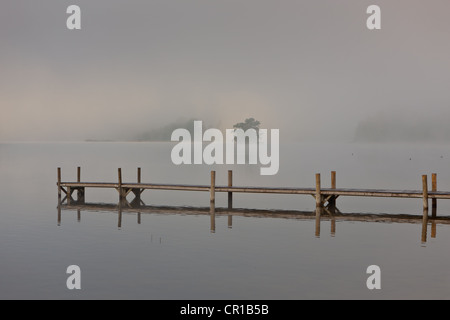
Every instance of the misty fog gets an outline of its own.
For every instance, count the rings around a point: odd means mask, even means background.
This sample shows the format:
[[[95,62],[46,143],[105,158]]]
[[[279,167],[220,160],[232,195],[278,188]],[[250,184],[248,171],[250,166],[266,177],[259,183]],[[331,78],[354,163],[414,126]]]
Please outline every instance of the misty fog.
[[[220,128],[231,128],[237,122],[249,117],[260,119],[262,128],[279,128],[281,141],[343,141],[434,140],[447,141],[450,136],[447,121],[449,113],[443,111],[450,107],[450,43],[448,39],[450,2],[443,0],[421,1],[417,0],[375,1],[382,8],[382,30],[370,31],[366,28],[366,9],[373,1],[342,0],[308,1],[273,0],[225,1],[180,0],[132,1],[80,0],[82,30],[69,31],[66,27],[68,1],[50,1],[6,0],[0,6],[0,71],[0,141],[40,140],[133,139],[188,119],[198,119]]]

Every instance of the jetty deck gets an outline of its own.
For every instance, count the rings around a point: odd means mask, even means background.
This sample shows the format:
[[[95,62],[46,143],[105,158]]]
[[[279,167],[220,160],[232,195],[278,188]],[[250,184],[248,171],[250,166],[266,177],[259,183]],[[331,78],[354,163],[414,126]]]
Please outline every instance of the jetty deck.
[[[70,205],[73,200],[72,194],[76,191],[78,196],[77,202],[84,203],[85,191],[88,188],[115,189],[119,192],[119,202],[128,203],[127,196],[132,192],[135,196],[133,203],[141,203],[141,194],[146,190],[162,190],[183,191],[210,192],[210,205],[215,207],[215,193],[228,193],[228,209],[233,208],[233,193],[276,194],[312,195],[316,201],[316,207],[322,207],[326,205],[332,208],[336,207],[336,199],[339,197],[370,197],[393,198],[422,198],[424,211],[428,211],[428,202],[431,198],[433,209],[437,208],[437,200],[444,199],[450,199],[450,191],[437,191],[437,175],[432,173],[432,185],[430,190],[428,183],[428,175],[422,175],[422,190],[361,189],[349,188],[336,188],[336,171],[331,171],[331,188],[321,188],[321,175],[316,173],[316,181],[315,188],[287,187],[271,187],[237,186],[233,186],[233,173],[230,169],[228,172],[228,185],[216,185],[216,172],[211,170],[211,183],[207,185],[181,184],[168,184],[146,183],[141,183],[141,168],[138,168],[137,183],[122,182],[122,170],[118,168],[118,178],[117,182],[81,182],[81,168],[78,166],[78,178],[76,182],[65,182],[61,180],[61,169],[58,167],[58,196],[60,200],[63,192],[67,195],[61,202],[65,201]],[[433,216],[437,213],[433,210]]]

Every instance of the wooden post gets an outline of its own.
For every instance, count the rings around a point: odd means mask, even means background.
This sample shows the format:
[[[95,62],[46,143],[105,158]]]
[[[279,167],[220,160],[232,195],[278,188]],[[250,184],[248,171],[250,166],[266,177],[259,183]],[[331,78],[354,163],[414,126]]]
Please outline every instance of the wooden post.
[[[215,173],[216,173],[215,171],[211,171],[211,179],[210,196],[210,203],[215,206]]]
[[[332,195],[329,201],[329,206],[333,214],[335,213],[336,203],[336,195]],[[336,171],[332,171],[331,174],[331,189],[336,189]]]
[[[434,219],[437,215],[437,199],[433,198],[432,201],[432,216]],[[434,173],[432,175],[432,191],[435,192],[437,191],[437,175],[438,174]]]
[[[136,189],[135,190],[134,188],[135,198],[133,201],[135,200],[137,204],[138,207],[140,207],[141,203],[141,197],[142,189],[140,188]],[[141,170],[140,166],[137,170],[137,183],[140,184],[141,184]]]
[[[322,203],[321,188],[321,180],[320,173],[316,174],[316,207],[322,207]]]
[[[71,205],[72,195],[72,191],[71,187],[67,187],[67,205]]]
[[[336,171],[332,171],[331,174],[331,187],[332,189],[336,189]]]
[[[427,214],[428,212],[428,190],[427,175],[423,175],[422,177],[423,191],[423,203],[424,213],[426,209]]]
[[[119,194],[119,198],[121,204],[123,200],[122,180],[122,171],[120,167],[118,170],[118,178]]]
[[[216,172],[215,171],[211,171],[211,178],[210,197],[210,209],[211,229],[211,233],[214,233],[215,231],[215,174]]]
[[[137,183],[140,184],[141,182],[141,169],[139,166],[137,173]]]
[[[57,179],[58,183],[57,181],[58,191],[58,198],[60,202],[61,196],[61,169],[59,166],[57,169]]]
[[[83,202],[83,193],[85,193],[81,190],[83,189],[77,188],[77,202]],[[81,167],[77,167],[77,182],[80,183],[81,183]]]
[[[232,192],[228,192],[228,208],[230,211],[233,207],[233,194]],[[228,173],[228,187],[232,187],[233,185],[233,174],[232,170],[229,170]]]

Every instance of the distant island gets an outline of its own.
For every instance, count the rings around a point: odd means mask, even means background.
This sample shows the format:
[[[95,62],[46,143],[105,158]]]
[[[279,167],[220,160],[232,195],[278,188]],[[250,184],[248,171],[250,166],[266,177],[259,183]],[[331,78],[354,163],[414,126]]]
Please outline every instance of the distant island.
[[[354,142],[375,142],[379,143],[392,142],[435,142],[437,143],[450,142],[450,127],[449,122],[450,118],[448,112],[443,112],[442,114],[436,115],[427,115],[421,118],[409,115],[406,112],[404,116],[399,114],[393,115],[387,115],[385,114],[372,117],[360,122],[356,128]]]
[[[167,142],[171,141],[171,137],[174,130],[181,128],[187,129],[193,137],[194,133],[194,121],[202,119],[190,119],[188,120],[179,120],[169,124],[159,127],[155,127],[149,130],[135,135],[130,139],[119,139],[115,140],[105,139],[86,139],[85,142]],[[248,118],[241,122],[237,123],[232,127],[236,129],[240,128],[245,131],[249,129],[259,129],[261,122],[252,118]],[[218,128],[221,126],[209,124],[203,120],[204,127],[204,131],[210,128]]]

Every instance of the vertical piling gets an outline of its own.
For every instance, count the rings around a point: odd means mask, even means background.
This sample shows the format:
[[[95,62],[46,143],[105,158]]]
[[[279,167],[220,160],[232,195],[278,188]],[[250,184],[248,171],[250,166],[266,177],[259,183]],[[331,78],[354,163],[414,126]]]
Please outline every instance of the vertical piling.
[[[83,189],[79,187],[77,189],[77,202],[85,202],[83,201],[84,197],[84,187]],[[77,167],[77,182],[80,183],[81,183],[81,167]]]
[[[140,184],[141,184],[141,170],[140,166],[137,170],[137,183]]]
[[[228,208],[230,211],[233,207],[233,194],[232,192],[228,192]],[[233,185],[233,174],[232,170],[229,170],[228,173],[228,187],[232,187]]]
[[[215,171],[211,171],[211,178],[210,195],[210,205],[215,207],[215,189],[216,173]]]
[[[428,215],[428,188],[427,175],[422,175],[423,194],[423,206],[424,212],[426,211]]]
[[[57,179],[58,193],[58,198],[59,202],[61,199],[61,169],[59,166],[57,169],[57,177],[58,181]]]
[[[215,193],[216,177],[216,173],[215,171],[211,171],[211,177],[210,196],[210,209],[211,229],[211,233],[215,233]]]
[[[140,188],[138,188],[135,193],[136,199],[135,199],[138,206],[142,205],[141,204],[141,197],[142,189]],[[140,184],[141,184],[141,169],[142,168],[138,167],[137,172],[137,183]]]
[[[322,207],[322,203],[321,188],[321,180],[320,173],[317,173],[316,176],[316,207]]]
[[[335,211],[336,205],[336,195],[332,195],[329,201],[329,207],[331,211],[334,215]],[[331,171],[331,189],[336,189],[336,171]]]
[[[118,170],[118,181],[119,197],[119,201],[121,204],[123,200],[123,196],[122,181],[122,171],[120,167]]]
[[[433,198],[432,201],[432,217],[435,218],[436,218],[437,214],[437,199]],[[432,191],[435,192],[437,191],[437,175],[438,174],[434,173],[432,175]]]

